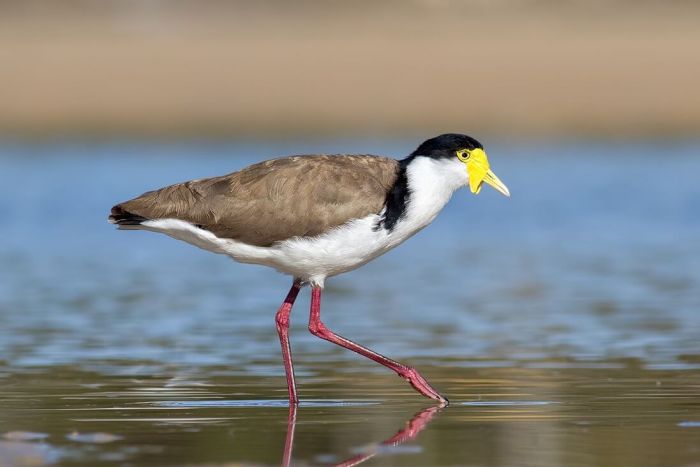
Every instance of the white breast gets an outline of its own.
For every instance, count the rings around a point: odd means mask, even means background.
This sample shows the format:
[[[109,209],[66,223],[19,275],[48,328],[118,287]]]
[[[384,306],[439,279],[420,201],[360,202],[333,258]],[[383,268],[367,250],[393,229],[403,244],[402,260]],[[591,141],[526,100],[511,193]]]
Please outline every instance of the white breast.
[[[398,245],[431,223],[449,200],[454,192],[468,183],[468,176],[464,164],[455,158],[454,160],[436,159],[425,157],[416,157],[407,167],[408,186],[411,193],[405,216],[397,223],[392,236],[392,240],[397,242],[394,246]]]

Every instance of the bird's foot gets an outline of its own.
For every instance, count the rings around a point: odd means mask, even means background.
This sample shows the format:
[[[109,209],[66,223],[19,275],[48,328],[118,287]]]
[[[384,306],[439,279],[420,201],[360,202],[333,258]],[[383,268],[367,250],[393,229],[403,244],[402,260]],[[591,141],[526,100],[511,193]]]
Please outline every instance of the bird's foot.
[[[442,407],[447,406],[449,401],[434,389],[420,373],[414,368],[408,367],[404,370],[399,372],[399,376],[406,380],[414,389],[423,395],[439,402]]]

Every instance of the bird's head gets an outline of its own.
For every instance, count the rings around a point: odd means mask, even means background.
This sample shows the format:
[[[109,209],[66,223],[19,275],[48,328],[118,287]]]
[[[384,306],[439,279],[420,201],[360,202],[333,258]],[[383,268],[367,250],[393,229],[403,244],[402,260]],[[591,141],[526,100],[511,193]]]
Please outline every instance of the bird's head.
[[[457,162],[463,165],[466,171],[470,188],[473,194],[479,194],[483,183],[486,183],[506,196],[510,196],[509,190],[503,182],[490,170],[489,161],[481,143],[469,136],[461,134],[443,134],[425,141],[410,155],[415,156],[425,156],[431,158]]]

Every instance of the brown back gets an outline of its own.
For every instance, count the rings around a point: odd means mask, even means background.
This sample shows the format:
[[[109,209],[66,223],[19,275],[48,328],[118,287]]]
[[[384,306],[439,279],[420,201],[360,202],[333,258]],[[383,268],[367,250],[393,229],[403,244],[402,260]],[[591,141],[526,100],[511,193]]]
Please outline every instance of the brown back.
[[[380,211],[384,205],[387,194],[397,178],[398,160],[366,155],[313,155],[309,156],[294,156],[266,161],[224,176],[185,182],[149,192],[114,207],[148,219],[175,218],[196,224],[222,238],[228,238],[259,246],[268,246],[278,241],[298,236],[314,236],[353,219],[361,218]]]

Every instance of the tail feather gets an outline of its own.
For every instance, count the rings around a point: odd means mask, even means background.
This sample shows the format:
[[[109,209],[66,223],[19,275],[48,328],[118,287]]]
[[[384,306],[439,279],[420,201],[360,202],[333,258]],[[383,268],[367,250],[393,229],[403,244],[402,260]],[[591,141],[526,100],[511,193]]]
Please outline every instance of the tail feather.
[[[130,226],[139,225],[143,222],[150,219],[131,213],[127,211],[120,205],[116,205],[111,209],[111,213],[108,219],[110,223],[119,225],[120,226]]]

